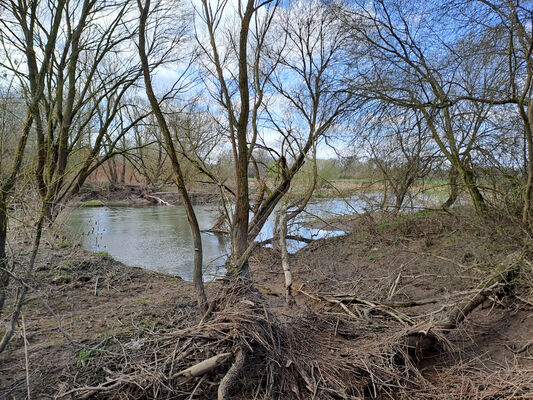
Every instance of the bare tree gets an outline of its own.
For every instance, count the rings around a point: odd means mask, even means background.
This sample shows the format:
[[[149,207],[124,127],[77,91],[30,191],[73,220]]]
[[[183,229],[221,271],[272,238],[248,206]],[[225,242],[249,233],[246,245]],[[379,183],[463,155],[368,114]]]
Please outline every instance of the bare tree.
[[[34,121],[34,116],[38,109],[45,90],[46,74],[51,64],[59,33],[66,1],[60,0],[48,9],[49,20],[45,34],[41,30],[44,24],[39,19],[42,11],[38,1],[25,2],[21,1],[11,1],[0,6],[5,16],[0,21],[2,27],[0,37],[4,52],[10,52],[19,51],[24,57],[27,70],[26,74],[20,71],[14,60],[6,57],[6,62],[1,66],[17,76],[27,76],[28,85],[24,88],[28,94],[26,116],[19,131],[16,149],[12,164],[3,176],[0,189],[0,313],[3,308],[10,276],[7,270],[8,262],[6,255],[6,248],[8,217],[8,203],[20,172],[28,141]],[[44,47],[39,59],[35,44],[40,36],[44,37]],[[1,351],[7,345],[12,333],[8,330],[2,342]],[[37,251],[40,239],[40,230],[37,229],[35,252]],[[20,38],[20,40],[13,40],[13,38]],[[15,313],[17,318],[19,313]]]
[[[423,116],[425,124],[438,148],[460,175],[471,197],[473,205],[479,214],[486,214],[486,202],[476,181],[476,170],[472,157],[474,148],[480,144],[480,136],[485,134],[485,121],[493,104],[489,102],[472,105],[464,105],[459,101],[481,87],[487,88],[497,86],[501,83],[500,78],[491,68],[477,69],[478,61],[463,51],[464,47],[456,35],[447,35],[440,15],[417,13],[425,5],[415,1],[396,2],[380,0],[372,6],[354,1],[354,6],[346,8],[339,13],[353,33],[354,48],[359,49],[354,54],[354,69],[358,72],[352,85],[354,92],[371,102],[377,100],[408,109],[416,110]],[[416,13],[421,18],[413,18]]]
[[[378,168],[381,173],[383,182],[387,186],[384,193],[387,193],[387,187],[391,188],[394,195],[394,211],[398,213],[410,195],[410,190],[416,182],[422,182],[436,163],[437,159],[435,150],[432,146],[430,134],[423,123],[423,117],[415,111],[411,112],[385,104],[382,110],[377,109],[363,129],[365,133],[361,135],[361,145],[368,149],[370,153],[370,159]]]
[[[499,83],[480,87],[458,100],[465,100],[480,104],[495,104],[505,112],[509,111],[508,105],[515,105],[517,113],[521,121],[522,138],[524,145],[524,156],[523,163],[526,173],[523,191],[522,222],[531,226],[533,220],[531,209],[533,182],[533,106],[532,98],[533,86],[533,38],[531,28],[532,10],[527,1],[493,0],[469,0],[455,2],[450,5],[449,12],[463,22],[471,33],[468,37],[471,43],[471,54],[479,60],[483,54],[484,60],[478,64],[486,68],[488,57],[498,68],[490,68],[490,73],[499,78]],[[476,38],[488,38],[485,42],[480,43]],[[486,53],[487,47],[493,50]]]
[[[207,44],[200,43],[207,59],[205,65],[211,73],[216,85],[215,97],[224,111],[226,119],[226,126],[233,155],[236,187],[234,209],[231,221],[231,272],[236,275],[248,276],[249,240],[249,220],[250,206],[248,176],[249,161],[255,145],[255,140],[248,141],[250,118],[256,121],[258,110],[262,103],[261,84],[257,85],[259,76],[259,63],[262,57],[264,41],[277,5],[273,0],[261,2],[250,0],[239,5],[238,17],[236,23],[238,32],[229,31],[219,33],[227,2],[219,2],[214,6],[207,0],[202,0],[201,17],[207,31]],[[249,76],[249,63],[250,31],[254,26],[259,36],[255,37],[256,45],[251,63],[256,84],[257,96],[253,100],[250,95],[251,80]],[[228,67],[227,62],[234,62],[238,73],[233,76]],[[266,16],[259,18],[258,14],[259,10],[265,11]],[[227,48],[227,54],[221,54],[222,48]],[[219,42],[221,36],[227,43]]]
[[[6,255],[6,249],[8,214],[8,202],[19,176],[28,140],[34,120],[34,116],[43,97],[45,86],[45,77],[52,61],[52,55],[57,42],[62,16],[66,3],[65,1],[59,1],[53,6],[48,9],[50,18],[45,37],[45,43],[42,53],[42,58],[38,59],[34,44],[39,36],[43,25],[39,18],[42,11],[37,1],[30,2],[14,1],[1,7],[9,17],[1,20],[2,31],[10,35],[21,32],[24,39],[9,43],[24,54],[27,68],[28,89],[28,95],[26,117],[20,130],[16,151],[13,161],[8,173],[2,180],[0,192],[0,313],[5,303],[7,289],[11,274],[8,268],[8,261]],[[24,285],[15,303],[9,325],[0,342],[0,353],[5,349],[12,336],[28,289]],[[31,277],[41,238],[44,215],[42,210],[37,222],[35,237],[29,264],[26,270],[26,279]],[[1,34],[1,38],[5,51],[9,45],[5,34]],[[8,65],[4,64],[4,68],[15,67],[14,62]],[[14,68],[13,73],[22,74],[19,70]]]
[[[153,112],[164,138],[165,149],[171,161],[177,186],[183,201],[193,238],[194,254],[194,263],[193,280],[197,294],[197,299],[200,310],[203,312],[207,312],[207,299],[204,288],[202,275],[203,261],[201,233],[193,206],[188,194],[180,164],[170,128],[153,88],[151,75],[153,66],[149,61],[150,51],[154,49],[155,38],[157,37],[157,28],[153,26],[148,25],[151,12],[162,12],[157,7],[151,8],[151,4],[150,0],[143,1],[139,0],[137,2],[140,13],[139,26],[139,37],[138,50],[141,61],[146,93]],[[147,34],[149,27],[152,34],[152,42],[148,43]]]

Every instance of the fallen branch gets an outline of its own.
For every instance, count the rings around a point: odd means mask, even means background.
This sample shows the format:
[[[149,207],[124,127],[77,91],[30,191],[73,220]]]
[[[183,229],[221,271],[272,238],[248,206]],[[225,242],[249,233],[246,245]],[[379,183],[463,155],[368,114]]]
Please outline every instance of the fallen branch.
[[[228,352],[216,355],[175,374],[171,377],[174,378],[180,376],[184,376],[188,378],[196,377],[201,376],[212,370],[216,368],[228,360],[232,354]]]
[[[364,306],[368,307],[370,311],[377,311],[390,316],[399,321],[402,325],[407,326],[412,325],[416,322],[408,316],[393,309],[389,306],[382,304],[377,304],[370,301],[354,297],[351,297],[349,303],[357,303]],[[345,305],[344,306],[345,301],[341,299],[337,299],[316,295],[312,295],[306,292],[302,289],[303,285],[297,290],[303,294],[315,300],[329,302],[327,303],[338,305],[352,317],[355,317],[355,315],[349,311]]]
[[[306,238],[302,236],[296,235],[287,235],[284,237],[288,240],[291,240],[298,241],[309,244],[314,242],[314,239]],[[258,242],[258,246],[263,246],[268,244],[272,244],[277,238],[273,237],[260,242]]]
[[[147,198],[152,198],[150,199],[156,200],[159,205],[163,204],[163,205],[167,206],[171,206],[171,204],[164,200],[156,196],[152,195],[151,195],[144,193],[143,196]]]
[[[437,303],[443,300],[447,300],[454,297],[473,294],[478,292],[477,288],[472,290],[456,292],[452,293],[442,296],[424,299],[415,300],[411,300],[391,302],[389,301],[380,303],[376,303],[376,305],[397,308],[406,308],[419,306],[424,305]],[[360,303],[364,304],[365,300],[353,295],[332,295],[332,297],[342,302],[347,303]]]
[[[498,269],[476,289],[476,295],[465,301],[457,303],[444,319],[437,323],[427,326],[426,329],[413,332],[407,334],[406,339],[408,347],[416,351],[417,357],[421,358],[441,341],[442,335],[454,330],[461,323],[480,305],[490,296],[494,296],[499,297],[504,295],[506,289],[510,288],[514,279],[519,273],[521,264],[524,256],[524,252],[516,252],[511,254],[507,257],[503,267]]]

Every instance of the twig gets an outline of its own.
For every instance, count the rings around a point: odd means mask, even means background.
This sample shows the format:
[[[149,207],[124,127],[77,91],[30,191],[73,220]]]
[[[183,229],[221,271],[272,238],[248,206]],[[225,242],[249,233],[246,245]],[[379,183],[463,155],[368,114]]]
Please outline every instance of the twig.
[[[401,272],[400,272],[397,277],[390,289],[388,295],[387,300],[391,300],[395,293],[398,285],[401,278]]]
[[[510,347],[510,346],[507,345],[505,346],[515,354],[517,354],[521,353],[525,351],[529,348],[529,346],[533,345],[533,339],[522,346],[518,349],[515,350]]]
[[[28,344],[26,336],[25,323],[24,316],[21,312],[21,317],[23,336],[24,343],[25,365],[26,380],[27,396],[28,400],[32,399],[31,398],[30,384],[29,371],[29,362],[28,349],[27,344]]]

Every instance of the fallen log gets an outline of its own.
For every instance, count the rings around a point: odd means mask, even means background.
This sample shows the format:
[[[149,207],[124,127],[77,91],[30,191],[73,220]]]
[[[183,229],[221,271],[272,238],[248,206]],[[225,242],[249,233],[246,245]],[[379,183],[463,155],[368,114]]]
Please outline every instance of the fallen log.
[[[488,298],[492,296],[500,298],[511,292],[513,283],[515,279],[519,274],[525,251],[520,252],[514,252],[507,257],[502,267],[498,268],[495,272],[478,287],[474,296],[462,302],[457,303],[444,319],[438,322],[425,327],[426,329],[409,332],[406,336],[406,343],[411,355],[416,354],[416,359],[421,359],[430,351],[435,350],[444,335],[455,329],[479,306]]]
[[[183,376],[189,378],[201,376],[216,368],[228,360],[233,353],[228,352],[216,355],[177,373],[172,376],[172,378]]]
[[[149,198],[154,200],[160,205],[171,206],[171,204],[160,198],[156,196],[150,195],[145,193],[144,192],[143,197]]]

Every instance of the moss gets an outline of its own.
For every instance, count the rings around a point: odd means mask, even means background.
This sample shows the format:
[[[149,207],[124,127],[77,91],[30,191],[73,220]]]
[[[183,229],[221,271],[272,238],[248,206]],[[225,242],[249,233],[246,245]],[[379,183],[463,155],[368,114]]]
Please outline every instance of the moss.
[[[103,201],[99,200],[90,200],[88,201],[79,202],[82,207],[103,207],[106,205]]]
[[[100,251],[102,252],[96,252],[95,254],[103,259],[107,261],[114,261],[114,259],[109,253],[105,251]]]

